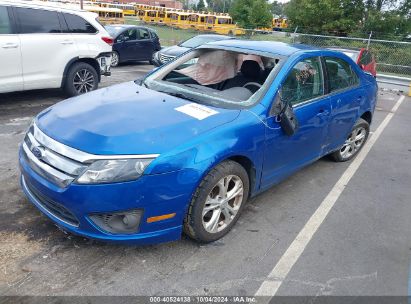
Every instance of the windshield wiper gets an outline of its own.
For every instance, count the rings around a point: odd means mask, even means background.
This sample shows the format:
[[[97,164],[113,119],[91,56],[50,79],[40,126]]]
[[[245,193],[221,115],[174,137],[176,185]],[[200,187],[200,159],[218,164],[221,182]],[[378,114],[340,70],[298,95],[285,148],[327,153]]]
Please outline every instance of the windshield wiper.
[[[172,92],[164,91],[162,92],[172,96],[188,100],[193,101],[198,103],[198,99],[197,101],[196,99],[186,95],[184,93],[178,92]]]

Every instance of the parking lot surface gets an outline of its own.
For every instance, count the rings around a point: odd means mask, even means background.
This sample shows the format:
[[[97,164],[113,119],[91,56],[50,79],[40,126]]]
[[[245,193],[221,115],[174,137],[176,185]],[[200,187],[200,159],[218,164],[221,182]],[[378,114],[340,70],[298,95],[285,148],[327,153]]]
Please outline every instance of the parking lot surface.
[[[277,295],[407,295],[410,277],[411,251],[411,135],[411,99],[388,91],[380,91],[372,128],[373,133],[385,122],[378,131],[379,137],[337,196],[333,193],[340,179],[351,163],[335,163],[324,157],[249,202],[234,229],[220,241],[206,245],[196,243],[186,238],[176,242],[144,247],[105,244],[65,234],[28,202],[20,189],[17,150],[27,127],[34,115],[64,98],[60,91],[41,90],[0,95],[0,295],[255,295],[263,282],[277,279],[268,277],[279,261],[285,261],[288,269],[278,288]],[[301,239],[296,238],[313,216],[329,195],[337,199],[303,247],[299,246],[300,254],[289,256],[291,246]],[[152,66],[136,64],[115,68],[111,77],[103,79],[101,87],[138,78],[151,70]],[[395,105],[399,106],[394,114],[392,110]]]

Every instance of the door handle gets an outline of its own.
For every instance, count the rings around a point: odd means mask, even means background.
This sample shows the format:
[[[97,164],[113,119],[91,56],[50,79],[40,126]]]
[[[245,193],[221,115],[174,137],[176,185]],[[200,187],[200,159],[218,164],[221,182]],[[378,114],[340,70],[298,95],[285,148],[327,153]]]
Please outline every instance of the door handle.
[[[18,46],[18,44],[12,43],[6,43],[6,44],[2,46],[2,48],[7,49],[13,48],[17,48]]]
[[[69,45],[74,43],[74,41],[70,40],[66,40],[59,42],[64,45]]]

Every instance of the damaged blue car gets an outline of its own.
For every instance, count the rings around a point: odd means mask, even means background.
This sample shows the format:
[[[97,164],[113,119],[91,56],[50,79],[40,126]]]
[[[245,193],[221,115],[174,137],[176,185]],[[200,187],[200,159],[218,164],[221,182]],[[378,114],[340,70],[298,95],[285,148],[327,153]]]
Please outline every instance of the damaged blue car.
[[[374,77],[361,70],[349,57],[339,52],[300,45],[292,45],[276,42],[244,41],[234,39],[206,44],[176,58],[137,81],[124,83],[65,100],[41,112],[33,121],[20,147],[19,156],[22,189],[33,204],[61,228],[72,233],[99,240],[146,244],[177,240],[184,233],[193,239],[202,242],[212,242],[226,235],[237,221],[248,199],[269,188],[299,169],[327,155],[337,161],[348,161],[357,154],[366,142],[376,103],[377,85]]]

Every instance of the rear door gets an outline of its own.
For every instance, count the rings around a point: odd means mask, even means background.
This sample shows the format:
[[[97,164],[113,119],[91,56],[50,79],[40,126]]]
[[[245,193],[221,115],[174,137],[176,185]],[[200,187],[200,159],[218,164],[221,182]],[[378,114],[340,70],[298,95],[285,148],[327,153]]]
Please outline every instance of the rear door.
[[[24,87],[25,90],[43,88],[56,88],[61,86],[64,68],[69,61],[77,55],[77,50],[71,35],[63,32],[61,22],[57,11],[42,9],[37,9],[17,7],[14,11],[19,24],[19,34],[21,46]]]
[[[66,21],[67,31],[70,35],[72,41],[74,41],[77,51],[77,56],[84,57],[89,57],[93,58],[97,56],[101,51],[101,46],[96,42],[102,42],[95,38],[98,31],[95,27],[82,17],[74,14],[68,13],[63,13],[64,19]]]
[[[331,114],[331,118],[327,140],[327,146],[326,150],[332,151],[341,146],[345,141],[350,133],[355,122],[359,115],[360,106],[365,102],[366,93],[362,87],[361,87],[359,78],[350,63],[341,58],[333,57],[323,57],[324,63],[328,77],[328,91],[331,101],[331,106],[332,110]]]
[[[144,28],[138,28],[137,31],[138,32],[137,36],[138,40],[137,47],[137,56],[138,56],[137,60],[151,60],[155,48],[153,40],[148,30]]]
[[[9,9],[5,6],[0,6],[0,93],[22,90],[23,88],[22,64],[21,59],[21,48],[20,39],[13,29],[14,27],[12,23],[12,14],[11,9]]]

